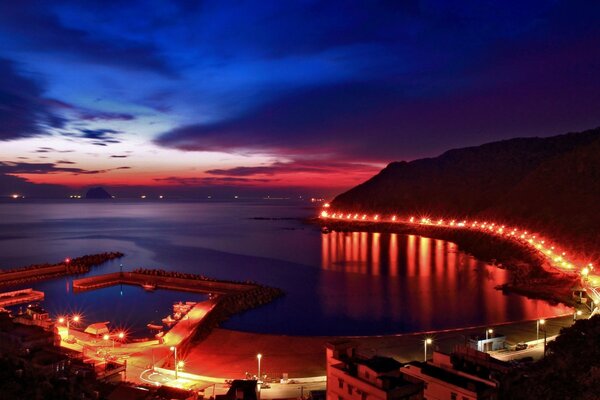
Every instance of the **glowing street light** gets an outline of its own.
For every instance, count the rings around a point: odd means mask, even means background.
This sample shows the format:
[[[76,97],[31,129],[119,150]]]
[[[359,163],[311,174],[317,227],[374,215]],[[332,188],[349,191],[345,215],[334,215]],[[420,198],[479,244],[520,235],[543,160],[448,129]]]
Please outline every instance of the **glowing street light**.
[[[258,368],[257,383],[260,383],[261,381],[261,364],[262,354],[260,353],[259,352],[256,356],[258,364]]]
[[[573,320],[576,321],[578,317],[580,317],[582,315],[582,311],[580,310],[576,310],[578,311],[574,312],[573,316]]]
[[[486,331],[486,340],[490,339],[488,338],[490,337],[494,337],[492,336],[494,331],[492,330],[494,329],[489,329],[487,330]]]
[[[536,330],[536,340],[539,340],[539,336],[540,324],[541,326],[545,325],[545,319],[539,319],[538,321],[537,319]]]
[[[426,363],[427,359],[427,346],[432,344],[433,340],[430,338],[426,338],[424,341],[424,360]]]
[[[69,336],[70,323],[72,322],[76,324],[80,321],[81,317],[76,314],[71,317],[72,318],[62,316],[58,318],[58,322],[61,324],[65,324],[66,322],[66,333],[67,339]]]
[[[175,380],[179,379],[178,378],[178,366],[179,364],[177,356],[177,347],[175,346],[171,346],[170,349],[174,354],[175,373]]]

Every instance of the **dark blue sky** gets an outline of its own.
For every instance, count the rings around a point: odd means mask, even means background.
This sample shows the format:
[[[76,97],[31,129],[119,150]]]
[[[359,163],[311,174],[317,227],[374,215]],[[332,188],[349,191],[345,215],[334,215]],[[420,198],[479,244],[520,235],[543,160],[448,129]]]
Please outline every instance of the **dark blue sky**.
[[[199,188],[217,192],[224,186],[258,191],[311,189],[331,193],[360,182],[390,161],[436,155],[448,149],[519,136],[546,136],[600,126],[600,3],[595,1],[403,1],[376,2],[258,1],[183,1],[24,1],[0,3],[0,194],[33,189],[32,183],[80,187],[97,184],[143,187],[160,186]]]

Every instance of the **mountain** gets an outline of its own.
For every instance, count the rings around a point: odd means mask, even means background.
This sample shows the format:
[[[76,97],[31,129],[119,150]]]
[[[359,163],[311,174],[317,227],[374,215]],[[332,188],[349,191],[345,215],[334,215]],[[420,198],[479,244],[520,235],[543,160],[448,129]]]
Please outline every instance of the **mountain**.
[[[86,199],[111,199],[114,197],[103,188],[101,187],[93,187],[95,188],[90,188],[87,192],[85,196]]]
[[[332,203],[332,208],[342,210],[363,210],[404,214],[477,218],[492,218],[541,230],[553,237],[569,240],[588,247],[600,239],[600,170],[600,127],[592,130],[544,138],[520,138],[485,144],[480,146],[451,150],[437,157],[405,162],[393,162],[369,180],[336,197]]]

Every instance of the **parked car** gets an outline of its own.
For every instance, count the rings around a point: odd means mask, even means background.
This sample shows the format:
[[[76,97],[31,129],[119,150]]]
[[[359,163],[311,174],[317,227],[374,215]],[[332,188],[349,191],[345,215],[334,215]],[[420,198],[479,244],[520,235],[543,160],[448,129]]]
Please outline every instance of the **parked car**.
[[[515,348],[516,351],[524,350],[528,348],[528,344],[526,343],[520,342],[522,343],[518,343]]]

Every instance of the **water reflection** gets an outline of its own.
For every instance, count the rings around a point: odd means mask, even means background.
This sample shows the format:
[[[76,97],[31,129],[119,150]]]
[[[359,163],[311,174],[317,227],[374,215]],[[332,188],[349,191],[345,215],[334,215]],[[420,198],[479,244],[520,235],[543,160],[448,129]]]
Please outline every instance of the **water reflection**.
[[[415,327],[423,330],[495,323],[563,313],[567,311],[566,307],[550,305],[544,301],[531,300],[521,296],[504,294],[495,287],[510,280],[509,271],[497,268],[480,261],[459,250],[456,244],[440,240],[410,235],[357,232],[333,232],[321,236],[322,269],[328,272],[321,275],[320,290],[324,312],[333,317],[341,314],[357,320],[385,321],[386,325],[396,327],[399,332]]]

